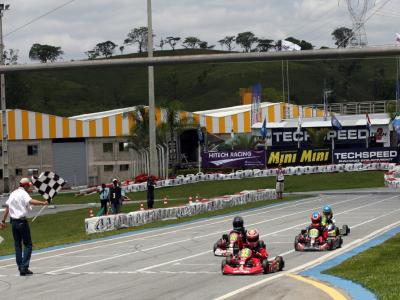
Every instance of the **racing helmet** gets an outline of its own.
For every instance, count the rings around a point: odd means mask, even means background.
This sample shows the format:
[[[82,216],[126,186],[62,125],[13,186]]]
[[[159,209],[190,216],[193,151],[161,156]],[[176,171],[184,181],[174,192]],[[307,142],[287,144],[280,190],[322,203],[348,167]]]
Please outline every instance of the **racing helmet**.
[[[318,212],[314,212],[311,217],[311,222],[314,227],[317,227],[321,222],[321,214]]]
[[[247,242],[249,246],[249,247],[253,248],[258,246],[259,242],[259,233],[257,229],[252,229],[247,232]]]
[[[233,229],[236,230],[241,230],[243,227],[244,222],[242,217],[238,216],[236,216],[235,218],[234,216],[233,223]]]
[[[327,217],[332,215],[332,210],[330,206],[328,205],[327,205],[323,207],[323,212],[324,216],[328,216]]]

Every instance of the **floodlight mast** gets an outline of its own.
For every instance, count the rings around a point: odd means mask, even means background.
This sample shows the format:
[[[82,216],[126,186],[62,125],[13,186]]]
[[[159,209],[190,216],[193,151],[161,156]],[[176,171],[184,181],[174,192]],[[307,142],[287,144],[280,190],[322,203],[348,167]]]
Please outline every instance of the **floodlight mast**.
[[[5,77],[4,73],[1,73],[0,78],[0,90],[1,88],[0,96],[1,100],[2,132],[2,160],[3,182],[3,192],[8,193],[10,189],[9,188],[9,181],[8,158],[8,141],[7,118],[6,102],[5,93]],[[3,35],[2,24],[3,12],[9,9],[10,5],[8,4],[0,4],[0,65],[4,65],[4,52]]]

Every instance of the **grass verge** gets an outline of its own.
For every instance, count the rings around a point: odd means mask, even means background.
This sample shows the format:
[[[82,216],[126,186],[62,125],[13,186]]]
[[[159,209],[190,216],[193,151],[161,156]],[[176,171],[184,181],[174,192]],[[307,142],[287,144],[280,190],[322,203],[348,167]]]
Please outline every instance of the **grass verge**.
[[[395,300],[399,299],[400,291],[400,287],[399,283],[400,279],[400,255],[400,234],[397,235],[383,243],[359,254],[328,270],[324,271],[324,273],[344,278],[361,284],[376,294],[379,299],[386,300]]]
[[[366,171],[364,172],[351,172],[318,174],[313,174],[297,176],[286,176],[285,181],[285,192],[303,192],[321,190],[382,187],[384,186],[382,171]],[[159,188],[155,190],[155,197],[160,200],[166,196],[172,199],[181,199],[185,201],[191,194],[193,197],[197,194],[204,198],[208,198],[222,195],[231,194],[245,190],[253,190],[261,188],[275,188],[275,177],[264,177],[262,178],[250,178],[235,180],[202,182],[172,187]],[[98,194],[94,194],[86,196],[75,197],[71,194],[59,194],[55,199],[54,204],[71,204],[82,203],[99,202]],[[139,192],[135,193],[129,193],[128,196],[133,200],[140,200],[145,201],[146,197],[146,192]]]
[[[148,228],[153,228],[190,221],[203,218],[211,217],[264,206],[280,202],[297,200],[306,197],[302,196],[290,196],[283,199],[285,200],[273,200],[253,202],[245,205],[237,206],[190,217],[172,220],[159,221],[144,225],[115,231],[88,235],[85,232],[84,224],[83,220],[87,217],[87,209],[83,209],[72,211],[58,213],[55,215],[44,215],[39,217],[34,223],[30,223],[31,234],[34,245],[34,250],[64,244],[110,236],[126,232],[135,231]],[[7,224],[7,229],[0,231],[0,235],[6,240],[0,245],[0,256],[14,253],[13,239],[10,224]],[[138,204],[123,206],[123,212],[133,211],[138,209]]]

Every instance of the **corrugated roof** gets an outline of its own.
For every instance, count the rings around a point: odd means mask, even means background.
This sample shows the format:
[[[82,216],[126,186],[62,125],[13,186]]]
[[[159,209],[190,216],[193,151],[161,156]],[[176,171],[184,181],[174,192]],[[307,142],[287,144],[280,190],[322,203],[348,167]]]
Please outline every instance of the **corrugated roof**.
[[[366,126],[366,114],[360,115],[336,115],[336,117],[343,126]],[[325,121],[323,117],[314,117],[302,121],[301,126],[305,128],[322,127],[332,127],[330,117]],[[369,114],[371,125],[387,125],[391,122],[391,118],[385,113],[381,113],[379,114]],[[272,123],[267,123],[266,126],[268,128],[298,128],[298,119],[288,119],[280,122]],[[258,129],[262,127],[262,123],[260,122],[252,126],[253,129]]]

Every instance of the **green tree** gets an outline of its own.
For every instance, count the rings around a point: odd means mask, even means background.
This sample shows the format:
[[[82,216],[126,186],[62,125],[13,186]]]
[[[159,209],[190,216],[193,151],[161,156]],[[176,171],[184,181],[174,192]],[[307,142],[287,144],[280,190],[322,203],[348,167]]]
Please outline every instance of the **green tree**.
[[[301,50],[311,50],[315,47],[312,44],[304,40],[299,40],[293,37],[290,37],[286,39],[286,40],[298,45],[301,47]]]
[[[346,48],[354,38],[354,34],[353,30],[345,27],[338,27],[331,33],[333,41],[334,39],[335,41],[335,45],[337,45],[337,48]]]
[[[273,48],[274,48],[274,43],[273,45],[274,40],[266,39],[258,39],[257,50],[261,52],[266,52]]]
[[[114,51],[114,50],[117,46],[116,44],[111,41],[105,41],[107,42],[98,43],[94,49],[99,55],[104,56],[107,58],[111,57],[113,55]]]
[[[226,46],[228,51],[231,51],[233,47],[232,45],[236,38],[235,36],[226,36],[226,37],[218,41],[218,42],[221,46],[222,47]]]
[[[249,31],[247,32],[238,33],[236,37],[236,44],[240,45],[244,50],[244,52],[250,52],[252,48],[252,45],[258,41],[258,38],[252,32]]]
[[[165,39],[165,43],[169,44],[173,51],[175,50],[176,45],[181,39],[180,37],[176,37],[170,36]]]
[[[131,30],[128,34],[126,39],[124,40],[124,44],[128,45],[132,45],[136,44],[138,45],[139,53],[143,53],[142,52],[147,50],[148,32],[148,28],[146,27],[138,27],[140,28],[135,28]]]
[[[183,42],[183,45],[185,48],[194,49],[199,45],[202,41],[196,37],[195,37],[189,36],[191,37],[186,37]]]
[[[36,43],[34,44],[33,44],[29,52],[29,58],[32,60],[38,60],[43,63],[52,62],[56,61],[57,59],[61,58],[61,55],[64,54],[60,47],[53,46],[49,45],[43,45]]]

